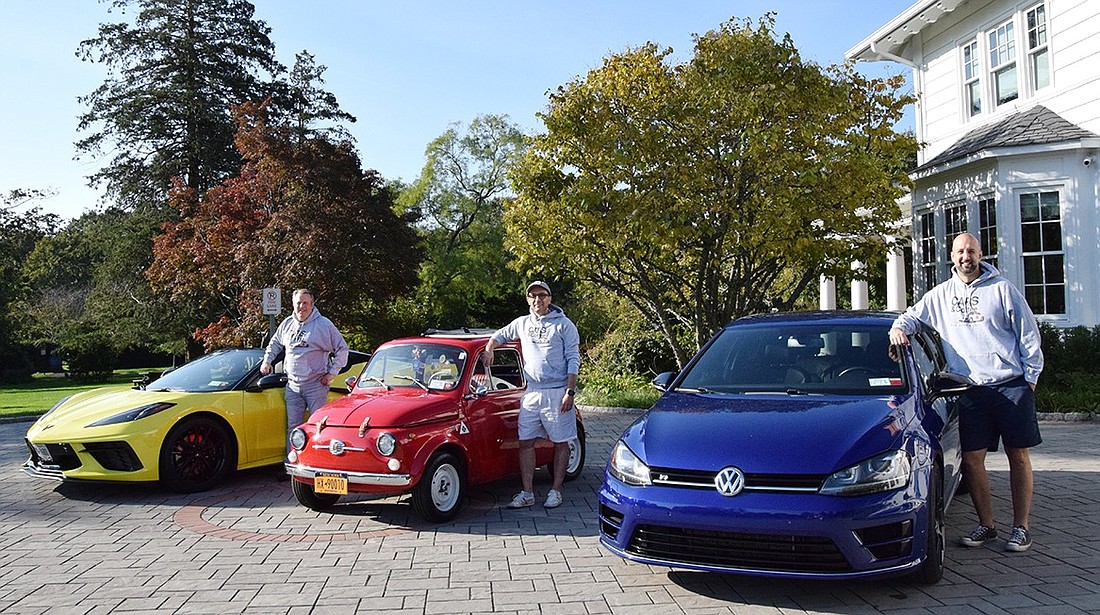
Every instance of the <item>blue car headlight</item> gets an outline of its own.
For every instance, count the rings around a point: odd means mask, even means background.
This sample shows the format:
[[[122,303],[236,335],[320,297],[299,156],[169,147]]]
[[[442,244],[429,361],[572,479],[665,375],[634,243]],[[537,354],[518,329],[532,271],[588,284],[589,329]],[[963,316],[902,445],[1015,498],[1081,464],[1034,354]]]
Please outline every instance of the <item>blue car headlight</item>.
[[[609,464],[609,470],[612,476],[629,485],[638,485],[642,486],[651,484],[650,471],[648,466],[639,459],[621,439],[616,445],[612,452]]]
[[[896,450],[873,457],[855,465],[836,472],[826,479],[820,491],[821,494],[851,496],[883,492],[907,486],[911,473],[911,458],[905,450]]]
[[[94,427],[121,423],[130,422],[150,416],[172,407],[177,404],[165,402],[158,402],[144,405],[133,409],[98,420],[85,427]]]

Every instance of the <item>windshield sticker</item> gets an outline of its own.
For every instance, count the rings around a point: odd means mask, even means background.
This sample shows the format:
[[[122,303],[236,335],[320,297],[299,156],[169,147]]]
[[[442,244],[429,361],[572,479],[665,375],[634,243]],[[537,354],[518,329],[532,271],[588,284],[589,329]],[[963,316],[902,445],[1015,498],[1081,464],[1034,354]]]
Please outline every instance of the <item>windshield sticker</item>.
[[[902,386],[902,379],[898,378],[869,378],[869,386],[876,387],[891,387]]]

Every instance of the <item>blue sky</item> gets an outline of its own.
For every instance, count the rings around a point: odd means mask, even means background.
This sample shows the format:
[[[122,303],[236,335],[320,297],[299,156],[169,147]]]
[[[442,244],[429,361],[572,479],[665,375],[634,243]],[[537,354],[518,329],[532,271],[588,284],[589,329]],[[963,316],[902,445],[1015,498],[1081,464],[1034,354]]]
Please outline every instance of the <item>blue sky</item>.
[[[439,1],[311,0],[255,0],[258,18],[268,22],[280,61],[289,66],[297,52],[306,49],[325,67],[326,88],[336,95],[342,108],[359,119],[349,127],[357,142],[364,167],[376,169],[389,179],[415,180],[424,164],[424,147],[454,122],[466,124],[479,114],[505,114],[529,133],[542,130],[535,114],[545,109],[547,92],[599,66],[604,57],[651,41],[673,49],[676,61],[690,59],[693,35],[710,31],[732,17],[757,19],[769,10],[777,14],[777,32],[790,34],[805,58],[824,64],[841,63],[845,52],[911,5],[913,0],[546,0]],[[125,20],[118,12],[108,13],[108,4],[87,0],[5,0],[0,25],[0,118],[0,193],[19,188],[51,189],[57,194],[38,206],[69,219],[96,205],[100,193],[87,187],[86,177],[98,168],[97,160],[74,161],[77,119],[84,109],[76,100],[98,86],[106,76],[103,66],[80,61],[74,53],[80,41],[96,36],[98,24]],[[867,75],[909,74],[905,67],[888,62],[861,65]],[[900,127],[912,128],[911,114]]]

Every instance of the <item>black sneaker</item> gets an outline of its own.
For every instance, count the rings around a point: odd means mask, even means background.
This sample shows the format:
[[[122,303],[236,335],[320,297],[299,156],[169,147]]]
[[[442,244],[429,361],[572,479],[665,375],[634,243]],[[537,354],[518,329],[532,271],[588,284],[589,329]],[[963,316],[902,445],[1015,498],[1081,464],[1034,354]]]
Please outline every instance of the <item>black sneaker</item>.
[[[998,538],[997,529],[979,524],[971,533],[961,538],[959,542],[962,546],[969,547],[979,547]]]
[[[1006,551],[1023,552],[1028,550],[1032,543],[1029,532],[1024,526],[1013,526],[1011,535],[1006,544]]]

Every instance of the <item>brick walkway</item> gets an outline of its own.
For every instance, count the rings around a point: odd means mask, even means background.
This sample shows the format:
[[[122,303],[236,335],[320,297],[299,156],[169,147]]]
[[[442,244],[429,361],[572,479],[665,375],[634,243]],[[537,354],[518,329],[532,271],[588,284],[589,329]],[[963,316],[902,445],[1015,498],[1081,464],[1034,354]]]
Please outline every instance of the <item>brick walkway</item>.
[[[31,479],[17,470],[26,455],[22,437],[29,423],[0,424],[0,462],[8,475],[0,499],[0,614],[137,613],[596,613],[662,615],[672,613],[792,614],[796,613],[995,614],[1100,614],[1100,423],[1043,423],[1044,444],[1033,451],[1036,485],[1032,551],[1010,555],[995,547],[971,549],[949,546],[946,578],[938,585],[923,588],[905,580],[853,583],[795,582],[674,570],[627,563],[599,547],[595,495],[610,447],[633,415],[601,412],[585,416],[589,433],[587,469],[581,479],[567,485],[564,506],[548,512],[538,505],[522,512],[502,509],[517,487],[508,481],[477,490],[458,521],[438,526],[419,521],[406,500],[353,499],[330,513],[315,513],[296,504],[287,484],[275,482],[268,471],[241,472],[224,488],[202,494],[178,495],[153,486],[65,485]],[[1006,462],[1000,453],[989,455],[996,510],[1002,526],[1010,521]],[[954,503],[947,519],[952,540],[975,522],[967,497]],[[549,479],[540,471],[535,488],[544,494]]]

